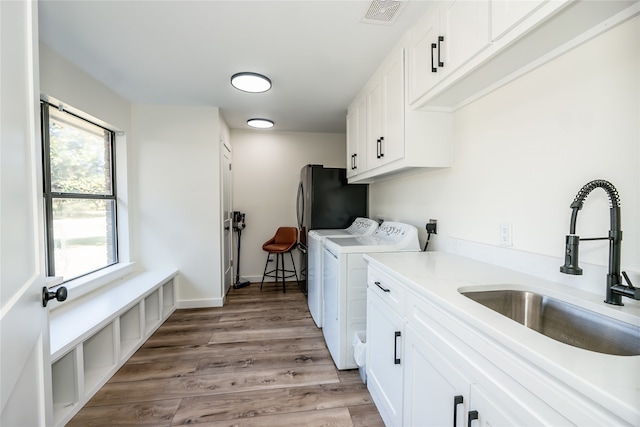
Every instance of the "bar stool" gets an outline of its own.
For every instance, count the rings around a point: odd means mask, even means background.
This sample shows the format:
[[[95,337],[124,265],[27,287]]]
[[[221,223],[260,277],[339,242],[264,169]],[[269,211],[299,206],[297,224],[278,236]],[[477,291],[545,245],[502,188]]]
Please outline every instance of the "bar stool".
[[[282,279],[283,292],[286,292],[285,279],[295,276],[297,282],[299,282],[292,253],[293,248],[297,246],[298,232],[297,227],[280,227],[272,238],[263,244],[262,249],[268,253],[260,288],[261,290],[266,277],[274,277],[277,284],[280,275]],[[284,264],[284,254],[289,252],[294,270],[286,270]],[[276,255],[276,265],[273,270],[267,271],[268,264],[272,253]]]

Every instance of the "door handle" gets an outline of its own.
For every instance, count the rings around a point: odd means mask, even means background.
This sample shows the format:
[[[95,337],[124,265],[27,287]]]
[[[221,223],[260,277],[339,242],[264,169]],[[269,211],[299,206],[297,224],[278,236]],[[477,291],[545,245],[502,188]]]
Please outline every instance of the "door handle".
[[[401,332],[399,331],[395,331],[394,342],[394,364],[396,364],[397,365],[401,363],[401,359],[397,357],[397,352],[398,346],[397,348],[398,338],[401,337]]]
[[[438,66],[443,68],[444,64],[441,60],[441,44],[444,40],[444,38],[443,36],[439,36],[438,39]]]
[[[42,306],[45,307],[47,306],[49,300],[55,299],[60,302],[67,300],[68,293],[67,288],[63,286],[58,288],[55,292],[50,291],[46,286],[42,288]]]

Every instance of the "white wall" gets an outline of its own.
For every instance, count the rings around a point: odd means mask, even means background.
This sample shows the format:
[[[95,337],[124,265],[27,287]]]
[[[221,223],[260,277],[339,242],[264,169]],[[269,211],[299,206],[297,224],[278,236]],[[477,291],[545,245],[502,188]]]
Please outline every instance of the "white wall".
[[[137,219],[134,225],[135,235],[140,247],[139,259],[146,269],[174,267],[180,270],[178,297],[179,307],[221,305],[221,218],[219,128],[219,108],[133,104],[132,109],[132,137],[135,142],[131,148],[133,168],[130,172],[131,181],[135,182],[138,207]]]
[[[241,254],[241,277],[253,281],[261,281],[266,255],[261,248],[263,243],[273,236],[279,226],[297,226],[296,213],[296,197],[301,168],[307,164],[322,164],[327,167],[346,167],[346,134],[307,133],[240,130],[233,129],[231,133],[233,152],[233,200],[234,210],[238,210],[246,213],[246,229],[242,231]]]
[[[40,78],[41,92],[83,112],[99,119],[118,129],[126,132],[130,131],[130,103],[75,66],[55,52],[44,43],[40,43]]]
[[[564,238],[568,231],[571,210],[569,206],[579,189],[591,179],[607,179],[617,187],[621,198],[623,241],[622,268],[640,272],[640,19],[635,18],[537,69],[506,86],[454,113],[454,167],[371,185],[371,215],[415,223],[422,231],[429,218],[438,219],[438,236],[432,239],[434,249],[447,239],[457,239],[489,245],[499,246],[499,223],[511,223],[513,231],[513,250],[558,257],[552,268],[558,268],[564,253]],[[604,191],[597,189],[588,197],[578,218],[577,233],[583,237],[606,236],[609,228],[608,200]],[[580,249],[582,262],[607,265],[607,242],[583,242]],[[604,290],[604,277],[598,280]]]
[[[180,269],[177,294],[180,305],[220,305],[222,300],[221,279],[220,219],[219,110],[213,107],[193,107],[132,105],[41,43],[40,48],[41,90],[43,94],[101,120],[111,127],[125,132],[125,136],[117,138],[118,165],[119,229],[126,232],[126,239],[120,239],[120,250],[127,253],[125,258],[137,262],[137,270],[172,267]],[[123,220],[128,215],[129,223]]]

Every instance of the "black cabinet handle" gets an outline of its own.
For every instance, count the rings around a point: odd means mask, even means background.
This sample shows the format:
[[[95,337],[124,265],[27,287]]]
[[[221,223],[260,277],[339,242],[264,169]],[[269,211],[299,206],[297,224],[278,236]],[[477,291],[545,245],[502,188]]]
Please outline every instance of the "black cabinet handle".
[[[453,413],[453,427],[457,427],[457,406],[463,403],[463,396],[461,395],[456,395],[458,396],[454,396]]]
[[[384,137],[380,137],[380,154],[379,158],[384,157],[384,153],[383,148]]]
[[[434,65],[434,50],[436,49],[437,45],[434,43],[432,43],[431,46],[431,69],[432,73],[436,73],[437,72],[437,68]]]
[[[394,364],[396,364],[397,365],[401,363],[401,359],[397,357],[397,351],[398,347],[397,345],[399,336],[400,338],[401,336],[401,332],[399,331],[395,331],[394,344]]]
[[[55,291],[57,292],[49,291],[47,287],[42,287],[42,306],[45,307],[47,306],[49,300],[55,299],[60,302],[65,301],[68,295],[67,287],[62,286]]]
[[[376,154],[378,159],[382,158],[381,157],[381,141],[379,137],[376,141],[376,149],[377,153]]]
[[[357,168],[356,165],[356,158],[357,154],[352,154],[351,159],[351,169],[353,170]]]
[[[468,421],[467,426],[470,427],[471,427],[471,425],[472,421],[477,420],[479,416],[478,411],[474,410],[475,411],[469,411],[468,414]]]
[[[387,293],[391,292],[390,291],[390,289],[383,287],[380,282],[376,281],[373,283],[380,288],[383,291]]]
[[[438,66],[443,68],[444,64],[441,60],[441,44],[444,40],[444,38],[443,36],[439,36],[438,39]]]

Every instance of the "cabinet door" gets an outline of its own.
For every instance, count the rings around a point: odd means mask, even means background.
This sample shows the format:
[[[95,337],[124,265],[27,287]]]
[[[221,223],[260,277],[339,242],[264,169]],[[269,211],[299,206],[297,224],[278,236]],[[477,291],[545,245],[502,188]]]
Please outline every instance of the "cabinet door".
[[[348,165],[347,172],[348,177],[354,176],[367,170],[366,161],[367,127],[367,105],[365,97],[360,97],[353,105],[347,117],[347,147],[348,157],[347,161]]]
[[[442,54],[444,63],[442,70],[442,78],[448,75],[459,68],[491,44],[489,19],[490,15],[490,7],[489,0],[464,1],[458,0],[444,4],[440,14],[440,32],[444,39],[441,43]]]
[[[440,351],[446,351],[447,346],[440,346],[437,339],[419,334],[412,326],[407,326],[406,330],[405,355],[405,365],[403,426],[430,427],[451,426],[462,427],[466,425],[469,397],[469,385],[471,381],[446,359],[446,355]]]
[[[346,122],[346,128],[347,164],[347,178],[356,175],[355,166],[355,157],[357,154],[357,114],[355,109],[349,109],[347,113]]]
[[[408,50],[408,100],[411,105],[432,88],[439,82],[441,72],[438,67],[437,48],[437,42],[439,34],[439,14],[436,9],[428,12],[412,32]]]
[[[376,295],[368,289],[367,296],[367,386],[386,426],[402,426],[403,376],[403,362],[402,345],[404,328],[402,318],[392,310]]]
[[[404,129],[404,106],[405,102],[404,93],[404,49],[398,53],[393,54],[382,69],[381,77],[382,95],[382,139],[380,145],[380,151],[381,163],[385,164],[400,159],[404,157],[405,136]]]
[[[545,0],[522,0],[518,1],[508,0],[493,0],[491,3],[491,28],[492,40],[497,40],[505,34],[512,28],[536,10],[540,6],[545,3]]]
[[[372,169],[382,164],[382,160],[380,153],[381,139],[383,135],[382,116],[382,88],[380,80],[376,78],[366,89],[366,144],[366,159],[368,169]]]
[[[467,427],[479,427],[523,426],[528,425],[515,417],[503,406],[494,401],[491,396],[481,387],[477,385],[471,385],[470,398],[472,402],[470,411],[465,414],[467,421]]]

